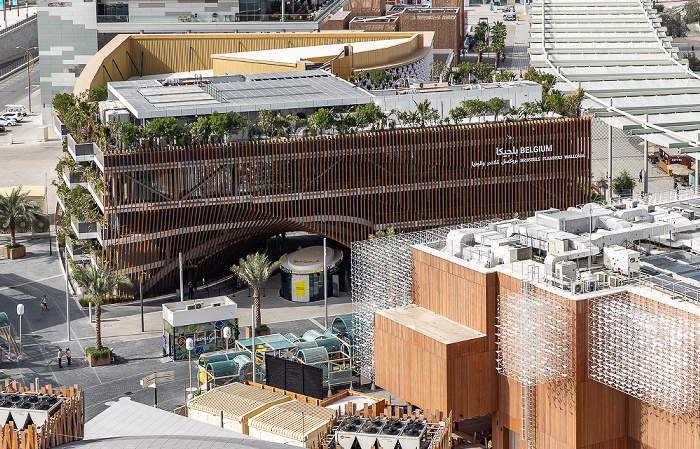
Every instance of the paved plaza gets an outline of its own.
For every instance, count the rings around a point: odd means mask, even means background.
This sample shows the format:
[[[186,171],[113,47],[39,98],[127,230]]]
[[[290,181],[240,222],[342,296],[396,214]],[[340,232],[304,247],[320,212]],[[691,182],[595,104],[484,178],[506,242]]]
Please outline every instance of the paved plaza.
[[[19,329],[16,304],[25,304],[22,342],[25,361],[20,363],[3,359],[0,369],[12,378],[27,384],[38,378],[40,384],[65,385],[79,384],[86,392],[88,420],[106,408],[105,403],[126,396],[146,404],[154,404],[154,390],[141,388],[139,382],[142,377],[157,371],[175,371],[175,381],[158,386],[158,404],[171,409],[185,403],[185,389],[188,383],[188,365],[185,361],[174,362],[162,356],[162,302],[178,300],[174,295],[146,300],[144,308],[146,332],[141,333],[140,306],[139,302],[103,306],[103,344],[113,349],[120,359],[116,364],[91,368],[82,356],[85,347],[94,345],[94,327],[90,324],[87,313],[72,295],[68,305],[71,321],[71,340],[67,342],[65,279],[55,252],[50,256],[47,238],[23,241],[27,246],[27,257],[16,260],[0,259],[0,309],[8,314],[17,338]],[[262,300],[262,316],[273,332],[302,334],[309,329],[324,329],[324,303],[298,304],[277,297],[280,275],[275,275],[266,286],[266,295]],[[241,289],[234,297],[240,308],[239,324],[242,328],[252,322],[251,310],[252,297],[248,297],[248,289]],[[329,320],[338,315],[350,313],[352,309],[348,293],[338,298],[329,298]],[[58,349],[70,347],[73,355],[73,364],[59,369],[56,358]],[[48,297],[49,312],[41,312],[40,299],[45,293]],[[206,296],[207,292],[199,291],[199,297]],[[213,286],[208,294],[216,292]]]

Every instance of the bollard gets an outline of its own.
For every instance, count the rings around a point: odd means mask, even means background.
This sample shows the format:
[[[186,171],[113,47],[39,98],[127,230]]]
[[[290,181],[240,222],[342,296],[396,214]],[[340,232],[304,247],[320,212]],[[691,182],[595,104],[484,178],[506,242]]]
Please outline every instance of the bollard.
[[[13,134],[11,130],[9,131],[8,132],[9,144],[13,144],[14,143],[13,140]]]

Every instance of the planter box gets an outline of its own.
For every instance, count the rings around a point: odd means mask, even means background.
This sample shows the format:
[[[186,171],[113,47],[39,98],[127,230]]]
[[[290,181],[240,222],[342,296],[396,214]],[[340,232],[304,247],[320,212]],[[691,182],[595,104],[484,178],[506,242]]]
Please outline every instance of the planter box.
[[[84,179],[84,174],[82,170],[83,169],[72,172],[67,168],[63,168],[63,178],[70,189],[74,189],[78,185],[85,187],[87,186],[87,182]]]
[[[92,142],[88,143],[77,143],[70,133],[67,137],[67,144],[69,152],[73,158],[77,162],[88,162],[93,160],[95,152],[96,145]]]
[[[256,337],[259,337],[269,335],[271,334],[271,331],[268,329],[269,330],[258,333],[256,331]],[[246,338],[252,338],[252,330],[250,327],[246,327]]]
[[[74,217],[71,221],[72,227],[78,239],[82,240],[93,239],[97,239],[101,241],[101,230],[97,222],[84,221],[80,221]]]
[[[106,357],[97,358],[92,355],[93,354],[86,353],[85,358],[85,359],[91,367],[98,366],[108,365],[111,364],[111,354]]]
[[[3,245],[2,252],[4,257],[6,258],[13,259],[17,259],[25,256],[26,254],[26,247],[22,246],[15,248],[11,249],[4,246]]]
[[[58,116],[59,115],[54,115],[53,125],[54,123],[54,129],[56,133],[61,139],[62,140],[66,138],[69,133],[69,131],[66,125],[62,122]]]

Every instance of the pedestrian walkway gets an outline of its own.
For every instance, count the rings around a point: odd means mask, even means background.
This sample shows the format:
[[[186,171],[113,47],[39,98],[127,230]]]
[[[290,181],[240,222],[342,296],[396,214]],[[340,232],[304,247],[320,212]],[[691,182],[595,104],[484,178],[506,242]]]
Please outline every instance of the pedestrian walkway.
[[[6,28],[11,26],[17,23],[22,21],[31,16],[37,14],[37,6],[31,6],[27,7],[23,5],[21,6],[15,6],[13,5],[11,10],[3,11],[5,12],[0,13],[0,33]]]

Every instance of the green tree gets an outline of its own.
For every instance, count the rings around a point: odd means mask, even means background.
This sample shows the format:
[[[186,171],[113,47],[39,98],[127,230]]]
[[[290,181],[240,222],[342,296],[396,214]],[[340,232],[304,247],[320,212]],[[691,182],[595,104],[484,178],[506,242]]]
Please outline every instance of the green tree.
[[[628,174],[627,170],[623,170],[617,177],[613,179],[612,184],[612,190],[616,195],[620,195],[624,191],[632,190],[636,185],[636,181]]]
[[[460,82],[464,83],[464,82],[468,83],[470,80],[470,76],[473,72],[473,64],[469,62],[461,62],[458,66],[456,72]]]
[[[687,33],[688,29],[686,25],[681,16],[680,12],[671,10],[661,14],[661,25],[667,28],[667,34],[674,38],[685,37]]]
[[[35,201],[28,199],[29,191],[22,192],[22,186],[15,188],[8,194],[0,194],[0,224],[5,228],[9,228],[10,234],[10,246],[16,246],[16,226],[17,222],[25,221],[32,222],[41,218],[43,215],[41,208]]]
[[[690,70],[696,72],[700,72],[700,59],[697,58],[695,52],[684,53],[683,58],[688,60]]]
[[[332,129],[336,122],[336,116],[335,112],[331,109],[327,108],[320,108],[312,114],[308,121],[309,126],[316,131],[317,135],[323,135],[324,131]]]
[[[583,89],[579,88],[572,93],[564,97],[563,102],[563,106],[565,115],[576,118],[580,117],[581,113],[581,104],[584,98],[584,93]]]
[[[472,117],[480,116],[484,114],[487,110],[487,104],[480,100],[474,100],[468,100],[461,102],[461,106],[465,111],[466,117],[468,117],[470,122]]]
[[[653,6],[658,11],[656,12],[660,13],[664,12],[665,8],[666,7],[662,4],[657,4]]]
[[[89,101],[94,102],[104,101],[108,99],[108,90],[106,85],[99,85],[90,89],[88,96]]]
[[[271,110],[263,109],[258,112],[258,125],[262,130],[268,137],[272,137],[273,133],[273,129],[274,115]]]
[[[468,116],[467,112],[465,108],[461,106],[458,106],[450,110],[449,115],[452,120],[455,124],[458,124],[463,120],[468,117]]]
[[[386,115],[375,103],[367,103],[367,104],[358,106],[354,115],[357,128],[364,129],[370,127],[373,129],[377,129],[379,127],[383,128]]]
[[[483,53],[483,52],[487,50],[487,46],[485,41],[481,40],[476,40],[473,44],[473,48],[477,53],[477,63],[482,63]]]
[[[255,322],[254,323],[255,329],[260,328],[261,324],[260,299],[260,288],[269,278],[272,273],[279,266],[279,262],[271,262],[265,254],[256,253],[247,255],[245,259],[241,258],[238,265],[233,265],[230,269],[236,276],[240,278],[253,289]]]
[[[380,88],[382,83],[389,80],[390,76],[385,70],[379,69],[374,69],[369,72],[369,78],[373,85],[376,89]]]
[[[497,121],[500,114],[504,112],[507,107],[506,101],[502,99],[497,97],[492,97],[494,98],[489,99],[487,103],[488,111],[494,115],[494,121]]]
[[[504,70],[499,70],[496,76],[496,80],[499,82],[506,82],[513,81],[517,78],[516,77],[515,73],[510,71]]]
[[[564,101],[564,97],[560,91],[556,90],[552,90],[549,94],[545,99],[543,103],[543,110],[555,113],[563,116],[565,106]]]
[[[541,113],[540,103],[536,102],[524,102],[518,110],[518,116],[527,121],[528,117],[535,116]]]
[[[150,121],[147,126],[148,134],[153,138],[164,138],[167,142],[172,143],[181,132],[182,130],[176,118],[172,117],[167,117],[163,118],[155,118]]]
[[[695,23],[700,22],[700,2],[697,0],[691,0],[684,3],[683,10],[685,14],[684,20],[686,24],[691,24]]]
[[[439,60],[434,60],[430,65],[430,71],[429,78],[430,76],[430,81],[435,82],[440,82],[443,76],[448,69],[447,65],[443,61]]]
[[[425,122],[437,122],[440,118],[437,110],[430,107],[431,102],[427,99],[425,99],[419,103],[414,100],[414,103],[416,107],[416,112],[418,116],[418,123],[420,124],[421,128],[425,128]]]
[[[55,95],[52,101],[52,105],[57,114],[61,120],[65,123],[69,110],[76,104],[76,99],[73,94],[67,93],[60,93]]]
[[[474,67],[474,74],[476,78],[483,82],[484,81],[488,82],[492,80],[492,74],[494,70],[494,67],[488,64],[481,62],[477,62]]]
[[[199,116],[196,121],[192,123],[189,129],[190,134],[193,140],[206,143],[209,139],[212,133],[211,128],[211,124],[208,116]]]
[[[139,138],[143,137],[144,132],[142,128],[136,126],[130,123],[127,123],[122,126],[120,130],[118,139],[126,149],[130,149],[138,142]]]
[[[475,39],[472,47],[477,53],[477,61],[478,63],[482,62],[483,52],[487,50],[486,40],[488,31],[488,24],[485,22],[480,22],[475,29],[474,34]]]
[[[95,349],[99,351],[102,347],[101,334],[101,307],[105,300],[110,295],[121,286],[131,286],[132,284],[129,278],[125,275],[116,273],[108,266],[98,263],[97,266],[91,264],[83,265],[79,264],[74,266],[72,277],[84,291],[90,296],[90,301],[95,305]]]
[[[493,28],[492,35],[492,39],[490,45],[493,50],[496,53],[495,68],[497,70],[499,65],[501,56],[505,49],[505,45],[507,33],[505,25],[501,21],[497,21]]]

